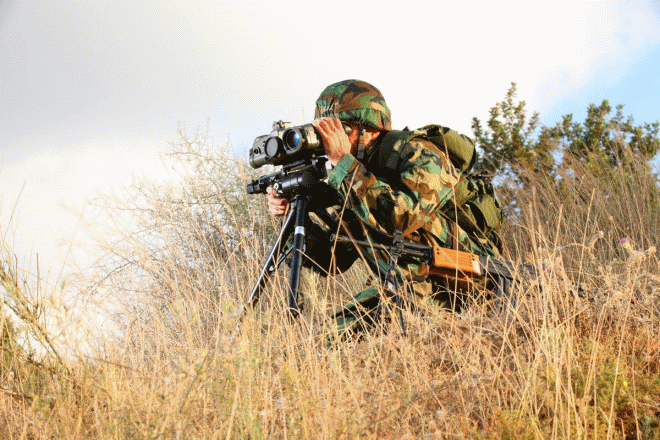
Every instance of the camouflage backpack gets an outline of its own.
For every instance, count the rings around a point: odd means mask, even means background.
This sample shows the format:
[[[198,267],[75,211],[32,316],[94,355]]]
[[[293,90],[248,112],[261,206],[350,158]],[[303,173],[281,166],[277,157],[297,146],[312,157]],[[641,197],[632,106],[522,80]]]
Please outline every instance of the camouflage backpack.
[[[416,130],[394,130],[386,133],[379,146],[377,159],[379,168],[391,179],[396,179],[396,171],[402,159],[412,155],[414,151],[407,151],[413,138],[425,139],[431,142],[441,151],[445,152],[461,175],[459,182],[455,188],[455,193],[452,201],[442,208],[449,218],[456,219],[457,224],[471,237],[486,238],[499,250],[501,250],[499,231],[503,222],[503,213],[501,205],[494,191],[490,176],[470,172],[476,160],[477,155],[474,144],[470,138],[441,125],[428,125]]]

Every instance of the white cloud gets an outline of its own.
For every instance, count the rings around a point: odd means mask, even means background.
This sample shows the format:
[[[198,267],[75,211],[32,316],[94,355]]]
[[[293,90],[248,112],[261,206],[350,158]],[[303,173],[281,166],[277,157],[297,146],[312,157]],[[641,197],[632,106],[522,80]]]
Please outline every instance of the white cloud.
[[[111,139],[103,143],[67,148],[63,146],[54,150],[43,149],[16,162],[3,166],[0,172],[0,225],[3,234],[9,227],[8,241],[14,243],[14,251],[34,269],[35,254],[39,254],[41,271],[52,270],[55,277],[67,259],[76,256],[78,263],[83,264],[91,263],[89,249],[73,249],[74,253],[70,254],[70,243],[91,243],[87,234],[88,225],[81,219],[80,214],[84,213],[90,201],[104,194],[110,195],[130,185],[134,177],[147,175],[154,179],[163,180],[168,178],[167,170],[163,165],[158,153],[152,148],[140,148],[148,144],[142,138],[134,141],[125,140],[123,146],[107,146],[112,144]]]

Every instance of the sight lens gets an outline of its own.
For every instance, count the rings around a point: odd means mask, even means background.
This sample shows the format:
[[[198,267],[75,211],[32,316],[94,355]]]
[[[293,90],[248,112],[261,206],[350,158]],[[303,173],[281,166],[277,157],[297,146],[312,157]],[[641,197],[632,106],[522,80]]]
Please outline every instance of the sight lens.
[[[294,151],[298,149],[301,141],[301,137],[300,133],[296,130],[290,130],[285,133],[284,138],[284,144],[286,149],[290,151]]]

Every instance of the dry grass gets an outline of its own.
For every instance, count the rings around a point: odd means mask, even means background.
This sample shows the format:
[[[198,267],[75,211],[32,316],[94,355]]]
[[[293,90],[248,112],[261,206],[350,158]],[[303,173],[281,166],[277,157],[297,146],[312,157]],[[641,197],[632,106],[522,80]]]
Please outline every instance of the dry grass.
[[[270,236],[277,227],[264,215],[262,203],[230,189],[250,177],[235,162],[212,155],[204,138],[182,138],[177,158],[194,170],[174,187],[141,185],[132,197],[112,201],[110,209],[117,233],[103,245],[107,256],[79,293],[113,299],[121,337],[103,341],[94,352],[81,353],[48,340],[44,317],[33,307],[49,294],[21,281],[21,270],[13,265],[11,251],[3,243],[1,276],[7,299],[4,308],[15,323],[3,332],[0,379],[0,439],[127,439],[140,438],[231,439],[287,438],[460,439],[605,438],[660,439],[660,277],[658,259],[650,247],[657,244],[658,205],[645,196],[659,191],[639,176],[602,179],[582,171],[580,185],[559,189],[537,178],[535,191],[519,194],[520,221],[509,233],[509,257],[531,259],[544,268],[540,291],[527,285],[516,288],[517,303],[499,312],[477,300],[462,315],[430,310],[424,315],[405,313],[409,336],[401,337],[396,320],[361,340],[327,349],[321,341],[323,318],[358,290],[365,275],[360,265],[342,276],[327,279],[304,274],[305,310],[299,321],[289,324],[283,313],[285,273],[273,280],[256,309],[247,313],[238,332],[234,313],[256,280]],[[29,330],[46,351],[39,355],[21,349],[18,341]],[[584,297],[575,294],[574,284],[581,283],[587,293]],[[131,228],[119,221],[127,218],[140,226]],[[9,313],[23,303],[23,316]]]

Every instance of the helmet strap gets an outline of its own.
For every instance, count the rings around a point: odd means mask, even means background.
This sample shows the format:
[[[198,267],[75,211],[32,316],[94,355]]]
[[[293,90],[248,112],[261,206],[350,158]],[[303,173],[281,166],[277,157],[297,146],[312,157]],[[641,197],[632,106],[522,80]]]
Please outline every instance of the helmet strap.
[[[364,136],[365,138],[366,131],[361,125],[359,126],[360,134],[358,143],[357,160],[361,162],[364,158],[366,153],[366,146]]]

